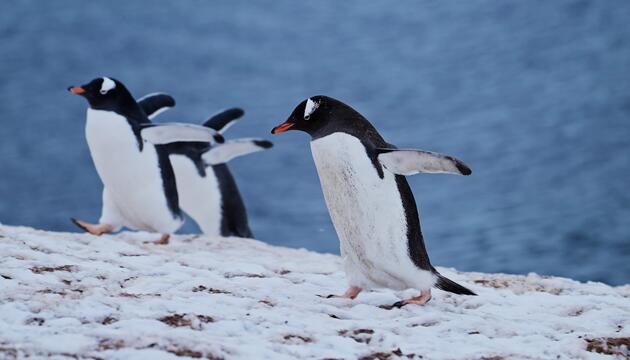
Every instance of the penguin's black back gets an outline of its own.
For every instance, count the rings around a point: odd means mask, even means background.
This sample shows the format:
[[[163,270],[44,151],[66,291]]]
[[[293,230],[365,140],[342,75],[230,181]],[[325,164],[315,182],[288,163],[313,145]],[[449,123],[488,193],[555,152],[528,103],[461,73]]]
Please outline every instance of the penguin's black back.
[[[223,214],[221,222],[221,234],[224,236],[232,236],[252,238],[253,236],[248,224],[248,220],[245,206],[235,181],[226,164],[213,165],[212,167],[218,180],[221,194],[221,206]]]
[[[177,191],[176,182],[174,171],[171,163],[169,157],[168,145],[155,145],[160,171],[163,183],[163,187],[168,207],[174,218],[182,218],[181,209],[179,205],[179,196]],[[135,103],[134,117],[126,116],[126,118],[133,131],[138,143],[139,150],[144,151],[144,143],[140,134],[142,125],[151,123],[144,111],[139,104]]]
[[[168,145],[155,145],[161,177],[163,182],[163,187],[167,205],[174,218],[182,218],[181,210],[179,204],[179,198],[176,186],[175,174],[169,159]],[[133,132],[137,142],[139,151],[144,151],[144,142],[141,136],[141,132],[142,126],[151,123],[141,106],[135,101],[126,105],[126,111],[121,115],[125,117]]]
[[[175,218],[182,218],[181,210],[179,204],[179,198],[177,190],[175,176],[173,168],[169,158],[168,150],[164,148],[164,145],[155,145],[161,175],[163,182],[163,186],[168,208]]]
[[[226,163],[210,167],[214,172],[218,182],[221,196],[221,211],[222,209],[220,230],[222,236],[251,237],[253,236],[248,224],[246,209],[237,187],[236,183]],[[207,177],[207,169],[201,155],[210,149],[210,144],[201,142],[176,142],[170,144],[164,145],[168,154],[175,154],[185,156],[193,162],[200,177]]]
[[[414,196],[405,177],[401,175],[395,175],[396,184],[399,191],[405,212],[405,216],[407,225],[407,232],[408,252],[411,259],[418,268],[425,270],[433,271],[425,245],[423,236],[420,225],[419,216]]]

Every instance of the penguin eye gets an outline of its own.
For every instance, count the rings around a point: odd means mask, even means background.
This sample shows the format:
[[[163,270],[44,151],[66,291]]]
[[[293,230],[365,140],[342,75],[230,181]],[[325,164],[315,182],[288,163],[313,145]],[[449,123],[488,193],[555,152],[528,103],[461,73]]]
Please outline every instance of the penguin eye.
[[[101,92],[99,93],[103,95],[107,94],[108,91],[106,90],[101,89],[99,92]]]
[[[304,116],[304,120],[309,120],[311,116],[312,113],[318,108],[320,104],[319,103],[314,101],[309,98],[306,103],[305,107]]]

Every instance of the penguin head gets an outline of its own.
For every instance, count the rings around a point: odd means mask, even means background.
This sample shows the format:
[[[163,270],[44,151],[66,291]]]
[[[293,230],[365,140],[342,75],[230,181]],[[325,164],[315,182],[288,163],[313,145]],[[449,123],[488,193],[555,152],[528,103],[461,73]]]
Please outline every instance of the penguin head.
[[[124,108],[135,102],[132,96],[123,84],[119,81],[115,79],[107,77],[102,77],[95,79],[84,85],[78,86],[72,86],[68,88],[71,93],[82,96],[87,100],[91,108],[98,110],[105,110],[114,111],[120,113],[125,113]]]
[[[307,99],[298,104],[289,117],[285,122],[273,128],[271,134],[278,134],[290,130],[298,130],[303,131],[313,136],[319,130],[326,126],[330,120],[333,114],[335,100],[326,96],[318,95]]]

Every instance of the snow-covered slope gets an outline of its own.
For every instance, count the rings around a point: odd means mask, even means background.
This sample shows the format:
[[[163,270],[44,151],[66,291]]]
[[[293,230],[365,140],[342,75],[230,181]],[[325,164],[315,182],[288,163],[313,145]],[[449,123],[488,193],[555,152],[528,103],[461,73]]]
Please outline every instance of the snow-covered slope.
[[[415,358],[434,359],[604,359],[627,356],[630,331],[630,286],[612,287],[599,283],[579,283],[568,279],[457,272],[441,268],[444,274],[477,292],[477,297],[456,296],[435,289],[433,300],[425,306],[407,306],[401,309],[387,310],[378,307],[416,293],[384,290],[362,293],[357,300],[325,299],[316,295],[343,292],[346,286],[339,257],[273,246],[247,239],[177,236],[166,246],[143,243],[156,235],[128,233],[99,237],[84,234],[44,232],[22,227],[0,226],[0,358],[37,357],[127,359],[172,359],[184,357],[258,359],[310,358],[377,359]]]

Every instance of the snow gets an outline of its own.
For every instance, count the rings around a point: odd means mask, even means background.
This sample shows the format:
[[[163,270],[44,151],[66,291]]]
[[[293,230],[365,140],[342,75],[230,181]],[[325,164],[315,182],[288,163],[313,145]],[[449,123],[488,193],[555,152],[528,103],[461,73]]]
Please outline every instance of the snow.
[[[456,272],[452,269],[439,268],[443,274],[478,293],[476,297],[454,295],[434,289],[432,300],[425,306],[408,306],[387,311],[378,307],[417,293],[412,290],[399,291],[383,290],[362,293],[356,300],[320,298],[316,294],[343,293],[346,283],[339,256],[271,246],[255,240],[178,235],[166,246],[144,243],[157,237],[146,233],[127,233],[98,237],[86,234],[45,232],[29,228],[0,226],[0,358],[47,357],[59,358],[154,359],[180,359],[185,357],[253,359],[334,358],[352,359],[367,356],[376,359],[420,358],[429,359],[607,359],[629,357],[627,345],[630,334],[630,285],[612,287],[599,283],[581,283],[563,278]]]

